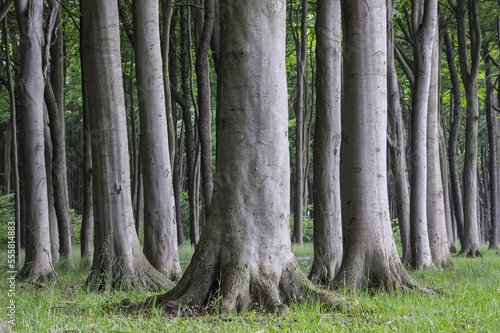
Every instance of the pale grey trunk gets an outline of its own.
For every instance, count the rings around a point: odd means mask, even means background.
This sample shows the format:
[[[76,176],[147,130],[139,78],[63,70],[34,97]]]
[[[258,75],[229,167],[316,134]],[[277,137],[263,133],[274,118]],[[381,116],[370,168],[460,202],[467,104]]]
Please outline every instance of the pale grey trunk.
[[[313,296],[332,306],[337,303],[332,295],[316,290],[300,270],[291,250],[289,215],[289,185],[288,118],[285,55],[285,2],[264,0],[245,2],[228,0],[222,1],[220,83],[221,92],[224,97],[221,101],[215,185],[210,215],[191,262],[179,284],[166,294],[148,299],[145,304],[157,303],[172,306],[188,303],[200,304],[209,296],[220,297],[221,310],[227,312],[242,310],[256,303],[274,311],[283,312],[289,310],[285,304],[292,301],[305,301]]]
[[[479,116],[478,93],[477,80],[479,71],[481,35],[477,10],[477,6],[478,0],[473,0],[468,3],[469,31],[471,42],[471,57],[470,64],[468,59],[467,32],[465,24],[466,0],[458,0],[457,5],[457,19],[458,46],[461,72],[466,94],[467,105],[466,112],[466,140],[464,172],[464,242],[461,249],[460,254],[464,256],[473,257],[480,256],[481,252],[479,248],[478,215],[478,185],[477,181],[478,169],[477,155],[478,125]]]
[[[135,231],[131,197],[126,118],[121,67],[118,9],[115,1],[88,1],[81,3],[82,19],[83,63],[87,85],[92,146],[93,184],[95,229],[95,243],[94,258],[90,275],[87,280],[87,284],[96,289],[109,289],[114,288],[127,289],[144,287],[149,288],[165,288],[165,277],[148,262],[141,250],[139,240]]]
[[[446,227],[448,243],[450,252],[453,253],[457,252],[456,226],[453,215],[450,194],[450,183],[448,175],[447,161],[446,150],[446,137],[442,120],[440,120],[439,133],[439,153],[440,165],[442,180],[442,184],[444,196]]]
[[[433,267],[428,235],[427,206],[427,154],[426,150],[427,132],[428,103],[431,74],[432,56],[437,20],[437,0],[423,1],[414,1],[412,10],[414,38],[415,45],[414,49],[415,65],[415,82],[412,99],[411,142],[411,178],[410,213],[411,266],[416,269]]]
[[[158,0],[135,0],[133,4],[134,16],[134,32],[137,75],[141,137],[140,141],[142,170],[144,186],[144,253],[153,266],[171,280],[177,280],[181,276],[181,271],[178,257],[175,212],[175,203],[172,184],[172,175],[169,150],[166,105],[165,101],[159,25]]]
[[[386,0],[371,1],[369,6],[365,1],[342,0],[343,41],[344,51],[343,66],[341,169],[341,190],[344,249],[343,263],[333,283],[355,289],[363,289],[373,287],[381,287],[389,289],[401,288],[418,288],[417,284],[405,269],[400,260],[392,234],[387,189],[387,131],[387,58],[386,19],[386,6]]]
[[[392,23],[395,0],[387,0],[387,22],[388,40],[387,38],[388,72],[388,107],[389,121],[391,132],[391,163],[395,180],[395,188],[397,203],[398,223],[402,246],[402,261],[409,265],[411,261],[410,234],[410,193],[407,160],[406,156],[407,142],[400,100],[399,87],[394,60],[394,35]]]
[[[313,185],[314,215],[314,260],[309,276],[310,280],[325,283],[332,281],[341,265],[342,257],[342,234],[340,192],[340,153],[341,119],[340,115],[341,89],[341,23],[340,0],[319,0],[316,23],[316,33],[317,43],[316,48],[317,78],[316,85],[317,91],[315,133],[313,152],[314,181]]]
[[[296,126],[295,155],[296,177],[295,181],[294,202],[294,216],[293,239],[294,243],[302,245],[303,241],[303,230],[304,202],[305,184],[307,177],[305,167],[305,161],[309,157],[305,155],[305,144],[310,144],[305,142],[305,113],[306,101],[305,102],[306,88],[307,44],[307,0],[300,0],[301,12],[300,41],[296,38],[297,68],[297,94],[295,106]]]
[[[25,215],[27,239],[25,264],[19,273],[19,279],[60,279],[54,270],[52,264],[48,208],[47,183],[45,163],[44,140],[44,107],[43,100],[44,82],[42,70],[43,22],[43,2],[39,0],[16,0],[15,4],[18,23],[19,24],[21,49],[19,94],[20,98],[21,140],[21,151],[23,162],[23,185],[25,189]]]
[[[59,232],[57,216],[54,203],[54,197],[52,169],[52,162],[53,150],[50,127],[49,124],[48,112],[46,107],[44,104],[44,136],[45,158],[47,181],[47,193],[48,199],[49,221],[51,248],[52,259],[54,263],[58,263],[60,259],[60,255]]]
[[[440,116],[440,108],[439,104],[440,98],[440,71],[441,51],[438,27],[435,26],[436,31],[432,53],[432,65],[429,92],[427,126],[427,216],[429,243],[433,262],[435,267],[447,267],[453,264],[450,254],[447,234],[444,195],[439,150],[439,144],[440,140],[439,129],[441,125]]]

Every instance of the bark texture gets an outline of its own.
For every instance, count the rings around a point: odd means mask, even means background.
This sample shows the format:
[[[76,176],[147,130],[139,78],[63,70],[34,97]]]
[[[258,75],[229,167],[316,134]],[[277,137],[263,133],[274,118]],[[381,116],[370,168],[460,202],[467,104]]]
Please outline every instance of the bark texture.
[[[16,0],[15,4],[17,19],[20,31],[20,44],[21,48],[19,93],[20,99],[20,126],[21,138],[20,147],[23,164],[23,185],[25,189],[25,206],[26,236],[26,256],[24,265],[19,273],[19,278],[33,280],[60,279],[54,270],[52,264],[49,224],[49,216],[44,141],[44,115],[43,102],[44,82],[42,70],[43,20],[43,2],[39,0]]]
[[[289,219],[289,196],[289,185],[288,119],[285,56],[285,2],[264,0],[244,2],[227,0],[221,2],[221,93],[224,97],[221,102],[215,185],[209,218],[192,260],[180,282],[166,294],[149,298],[144,304],[154,303],[172,307],[189,303],[198,304],[217,294],[221,299],[221,309],[225,312],[241,311],[255,303],[284,314],[288,309],[286,304],[293,301],[302,302],[314,298],[332,306],[338,306],[339,299],[328,293],[315,289],[300,269],[291,250]]]
[[[404,268],[398,255],[392,234],[388,200],[386,155],[387,151],[386,137],[387,121],[387,59],[386,20],[381,18],[386,16],[386,1],[380,0],[371,2],[342,0],[342,8],[344,47],[344,59],[342,104],[341,183],[344,250],[343,262],[339,272],[335,278],[334,284],[353,289],[361,289],[379,287],[392,290],[399,286],[403,288],[418,288],[418,285]]]
[[[130,289],[135,287],[157,289],[166,286],[165,277],[151,266],[142,252],[134,225],[131,197],[127,136],[126,115],[121,70],[118,10],[115,0],[107,1],[86,1],[81,4],[82,17],[83,61],[87,86],[92,147],[93,183],[95,231],[95,243],[94,258],[90,275],[86,283],[95,289]]]
[[[309,276],[310,280],[325,283],[332,281],[341,265],[342,257],[342,234],[340,192],[340,148],[341,126],[340,122],[341,82],[341,17],[339,0],[319,0],[318,5],[318,13],[316,21],[316,34],[317,42],[316,51],[317,73],[317,98],[313,163],[314,173],[313,193],[314,203],[314,260]]]
[[[133,7],[134,11],[134,32],[139,104],[141,158],[144,187],[144,253],[153,266],[171,280],[179,280],[181,273],[177,249],[175,208],[168,138],[167,117],[165,104],[162,62],[160,44],[158,0],[136,0]]]

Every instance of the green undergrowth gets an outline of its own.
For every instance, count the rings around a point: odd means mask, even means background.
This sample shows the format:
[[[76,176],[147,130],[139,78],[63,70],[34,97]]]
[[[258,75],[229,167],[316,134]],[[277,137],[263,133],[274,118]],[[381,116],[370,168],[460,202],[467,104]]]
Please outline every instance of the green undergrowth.
[[[357,300],[357,306],[341,312],[330,311],[319,304],[307,305],[292,305],[288,315],[278,316],[258,309],[248,310],[238,315],[218,316],[216,303],[208,312],[195,307],[187,309],[166,311],[155,309],[124,313],[117,305],[123,298],[130,298],[136,301],[144,300],[151,293],[137,291],[125,293],[121,291],[102,293],[89,292],[82,286],[89,270],[79,266],[76,257],[74,266],[56,267],[62,279],[60,285],[51,282],[33,283],[16,282],[15,299],[16,307],[14,332],[313,332],[500,332],[500,253],[496,251],[487,251],[482,259],[454,258],[454,268],[440,271],[416,271],[411,274],[424,286],[441,291],[432,296],[417,292],[369,292],[342,293],[345,298]],[[9,288],[5,254],[3,250],[0,256],[0,319],[8,322]],[[303,269],[307,269],[313,254],[311,245],[306,243],[303,247],[295,246],[294,250]],[[193,250],[189,245],[181,248],[180,259],[184,269],[192,254]]]

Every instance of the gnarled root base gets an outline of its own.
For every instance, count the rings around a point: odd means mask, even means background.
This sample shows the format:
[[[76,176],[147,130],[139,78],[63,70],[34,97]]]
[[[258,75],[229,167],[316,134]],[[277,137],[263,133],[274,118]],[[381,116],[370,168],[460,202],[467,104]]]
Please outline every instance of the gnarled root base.
[[[92,290],[101,291],[114,289],[115,290],[121,290],[144,289],[157,291],[171,286],[164,276],[153,268],[149,264],[144,267],[139,264],[133,270],[129,269],[123,269],[118,265],[114,265],[109,274],[104,269],[96,270],[92,270],[85,284]]]
[[[193,257],[193,261],[176,287],[165,294],[151,297],[137,306],[141,308],[152,306],[174,308],[205,303],[213,299],[219,302],[221,312],[226,314],[234,312],[239,312],[252,306],[261,306],[270,311],[282,314],[288,313],[290,304],[298,304],[320,302],[329,308],[341,310],[344,305],[343,299],[336,294],[316,288],[307,278],[294,259],[284,265],[280,276],[264,271],[262,265],[257,271],[249,269],[247,265],[231,265],[221,268],[217,260],[208,260],[216,257],[207,253],[203,255]]]
[[[482,257],[483,255],[479,248],[472,247],[468,248],[466,247],[461,250],[458,255],[460,257],[474,258],[478,257]]]
[[[53,281],[60,282],[60,278],[59,276],[52,267],[48,268],[44,268],[38,267],[32,262],[28,263],[26,262],[20,271],[17,276],[17,279],[21,281],[25,281],[25,280],[41,282],[46,281]]]

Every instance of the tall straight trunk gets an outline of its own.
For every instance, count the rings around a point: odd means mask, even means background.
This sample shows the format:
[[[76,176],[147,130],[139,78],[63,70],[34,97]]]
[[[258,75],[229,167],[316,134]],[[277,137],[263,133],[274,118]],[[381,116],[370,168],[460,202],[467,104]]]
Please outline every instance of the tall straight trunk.
[[[416,269],[433,267],[428,234],[427,207],[427,132],[428,104],[430,85],[433,48],[437,22],[437,0],[414,0],[412,8],[412,20],[415,45],[414,49],[415,67],[415,81],[412,99],[411,144],[411,182],[410,205],[410,228],[411,252],[411,266]]]
[[[201,189],[203,197],[203,209],[205,219],[208,215],[213,190],[212,169],[212,149],[211,145],[212,123],[212,114],[211,97],[209,64],[208,53],[213,29],[215,22],[215,10],[216,0],[205,0],[205,14],[203,22],[203,26],[196,54],[196,71],[198,94],[198,107],[199,111],[198,124],[198,129],[201,157],[200,171],[201,173]]]
[[[44,105],[43,101],[44,81],[42,69],[43,4],[42,0],[16,0],[15,5],[20,34],[21,49],[19,94],[20,98],[21,139],[21,157],[23,161],[23,173],[25,192],[25,204],[27,228],[27,237],[26,256],[24,265],[19,273],[19,278],[32,280],[45,279],[60,279],[53,268],[50,246],[49,216],[44,144]]]
[[[7,129],[5,131],[5,135],[3,139],[5,140],[3,151],[3,158],[4,166],[3,181],[4,179],[3,187],[0,191],[0,195],[9,194],[11,189],[11,174],[12,166],[11,155],[12,147],[11,149],[12,135],[12,131],[11,122],[6,124]]]
[[[500,228],[499,209],[499,194],[498,190],[499,184],[498,180],[497,143],[496,114],[492,106],[493,102],[493,95],[494,87],[491,78],[490,55],[488,54],[485,59],[486,71],[485,70],[486,82],[486,99],[485,108],[488,132],[489,154],[489,158],[488,162],[490,181],[490,201],[491,203],[490,216],[489,249],[498,249],[499,245],[498,230]],[[489,53],[487,47],[485,49],[485,53]]]
[[[58,103],[54,94],[50,80],[46,81],[44,94],[49,116],[53,152],[52,157],[52,179],[54,199],[54,204],[57,216],[59,234],[60,254],[61,258],[68,263],[72,263],[72,256],[71,225],[68,188],[66,160],[66,149],[64,133],[62,129],[63,120],[61,120],[61,114],[58,108]]]
[[[53,180],[52,170],[53,168],[53,148],[47,108],[44,105],[44,135],[45,157],[47,180],[47,190],[49,214],[49,223],[51,246],[52,259],[54,263],[58,263],[60,259],[60,245],[58,221],[54,201],[54,193]]]
[[[460,254],[469,257],[473,257],[482,256],[479,247],[478,218],[477,200],[478,196],[477,170],[478,172],[477,151],[479,109],[477,80],[479,71],[480,57],[481,34],[477,9],[478,0],[471,0],[468,4],[468,8],[465,0],[457,0],[457,23],[458,47],[461,73],[466,93],[467,106],[466,113],[466,140],[464,174],[464,242],[461,249]],[[469,63],[468,52],[466,20],[466,15],[467,11],[469,20],[469,33],[471,41],[470,50],[471,58]]]
[[[158,7],[158,0],[135,0],[133,4],[134,20],[134,33],[137,75],[141,137],[140,141],[142,170],[144,185],[144,246],[143,250],[146,257],[157,270],[171,280],[176,280],[182,275],[178,258],[175,213],[175,203],[172,182],[172,176],[168,138],[167,118],[160,41],[160,31]]]
[[[440,89],[441,51],[438,25],[435,26],[436,32],[434,38],[434,44],[432,52],[432,63],[430,84],[428,106],[427,129],[427,208],[428,233],[430,248],[433,262],[435,267],[449,267],[452,263],[447,236],[444,195],[439,150],[439,144],[440,140],[439,129],[441,127],[440,114]]]
[[[453,96],[451,112],[452,113],[449,140],[448,152],[451,183],[451,189],[453,201],[453,205],[459,238],[462,245],[465,243],[464,237],[463,206],[463,201],[460,177],[458,167],[458,140],[461,123],[462,114],[461,93],[461,86],[457,70],[455,63],[454,48],[450,39],[448,32],[444,32],[444,37],[445,51],[452,84],[452,92]]]
[[[195,246],[199,239],[199,221],[196,216],[198,207],[196,205],[195,194],[195,158],[194,135],[191,110],[189,100],[189,54],[190,50],[189,35],[190,31],[188,25],[189,15],[188,10],[185,6],[181,8],[180,30],[181,28],[181,65],[182,109],[185,132],[186,157],[188,185],[189,211],[190,235],[191,246]]]
[[[21,212],[20,183],[19,166],[18,149],[17,126],[17,115],[15,89],[14,88],[12,73],[12,67],[10,51],[10,46],[8,30],[8,20],[4,18],[2,29],[2,38],[6,46],[7,51],[5,55],[5,67],[7,75],[7,79],[10,103],[10,117],[12,160],[11,158],[12,166],[14,197],[14,209],[15,235],[15,247],[16,245],[15,260],[17,269],[20,269],[22,264],[21,259]],[[14,4],[12,0],[4,3],[10,2],[10,5]]]
[[[446,152],[446,141],[444,126],[441,118],[439,129],[439,154],[442,183],[444,197],[445,211],[446,227],[449,250],[452,254],[457,252],[457,245],[456,234],[454,231],[454,225],[456,225],[453,214],[452,209],[450,194],[450,183],[448,175],[447,159]]]
[[[386,288],[390,290],[397,288],[420,288],[416,282],[405,269],[400,260],[392,234],[388,200],[387,179],[387,34],[385,17],[386,17],[386,0],[371,1],[369,6],[364,0],[342,0],[343,52],[342,127],[341,160],[341,190],[344,249],[343,263],[333,283],[353,289],[362,289],[374,287]]]
[[[81,237],[80,242],[80,252],[81,256],[80,265],[82,267],[90,266],[92,262],[93,250],[93,234],[94,216],[93,201],[92,186],[93,178],[92,173],[91,138],[89,112],[89,105],[85,74],[85,68],[82,67],[82,101],[83,124],[82,147],[83,196],[82,215]]]
[[[178,285],[164,295],[151,297],[144,303],[176,306],[187,303],[199,304],[216,292],[223,312],[241,311],[256,303],[270,310],[282,313],[289,311],[287,304],[315,299],[334,307],[339,300],[331,294],[317,290],[300,270],[291,250],[291,243],[289,235],[289,198],[286,194],[289,190],[288,114],[285,63],[285,2],[261,0],[244,2],[229,0],[221,2],[225,10],[221,12],[221,59],[220,66],[222,95],[219,124],[219,141],[214,193],[208,220],[190,264]]]
[[[397,201],[398,223],[402,246],[402,262],[409,265],[411,261],[410,232],[410,195],[408,169],[406,155],[407,141],[404,127],[402,110],[400,100],[399,87],[395,65],[394,52],[394,35],[392,22],[395,3],[395,0],[387,0],[387,52],[388,58],[387,62],[388,66],[387,72],[388,78],[388,105],[389,123],[391,130],[391,139],[392,143],[390,152],[392,161],[391,165],[395,180],[395,189]]]
[[[307,177],[305,167],[305,160],[309,157],[305,155],[305,146],[306,142],[304,134],[305,125],[306,89],[307,47],[307,10],[308,0],[300,0],[301,12],[300,39],[296,36],[297,70],[297,96],[295,106],[296,128],[295,153],[295,159],[296,173],[294,199],[294,217],[293,242],[302,246],[303,240],[303,230],[302,225],[304,213],[304,202],[305,184]]]
[[[341,25],[340,0],[319,0],[318,5],[318,13],[316,21],[316,59],[318,71],[316,85],[317,89],[315,133],[313,156],[314,180],[313,186],[314,214],[314,260],[309,276],[310,280],[325,283],[333,280],[340,267],[342,259],[342,234],[340,192],[340,161],[341,119],[340,115],[341,89]]]
[[[121,66],[118,10],[116,1],[89,0],[81,3],[82,23],[81,29],[82,37],[82,64],[84,68],[89,105],[90,130],[92,134],[92,149],[95,243],[93,265],[86,283],[93,289],[163,288],[166,284],[165,277],[148,262],[142,251],[135,229],[131,198],[129,156],[128,152],[126,114]]]

